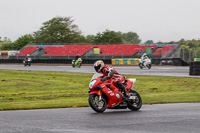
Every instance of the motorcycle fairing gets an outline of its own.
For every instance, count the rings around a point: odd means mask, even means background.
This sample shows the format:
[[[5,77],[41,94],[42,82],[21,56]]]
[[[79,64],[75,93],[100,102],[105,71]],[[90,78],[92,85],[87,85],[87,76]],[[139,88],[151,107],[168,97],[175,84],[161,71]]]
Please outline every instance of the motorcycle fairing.
[[[92,95],[90,94],[95,94],[102,95],[102,92],[100,91],[93,91],[88,94]]]
[[[104,94],[108,97],[108,103],[107,108],[109,108],[117,105],[121,103],[122,102],[121,93],[118,89],[119,88],[116,88],[113,84],[112,89],[109,88],[105,85],[101,85],[101,89]],[[111,83],[110,85],[112,85]]]
[[[79,66],[77,65],[83,61],[81,60],[83,59],[79,58],[75,61],[75,66]]]
[[[130,90],[132,88],[136,81],[136,79],[125,79],[127,80],[126,84],[127,84],[126,86],[126,90]]]

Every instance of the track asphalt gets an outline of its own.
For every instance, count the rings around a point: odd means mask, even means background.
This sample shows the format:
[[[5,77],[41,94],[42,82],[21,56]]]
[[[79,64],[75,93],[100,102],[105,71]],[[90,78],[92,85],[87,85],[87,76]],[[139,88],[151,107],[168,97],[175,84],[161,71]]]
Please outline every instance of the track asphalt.
[[[128,75],[126,74],[133,75],[141,75],[158,76],[183,77],[189,77],[200,78],[200,76],[190,76],[189,73],[189,67],[181,67],[175,66],[177,67],[171,66],[154,66],[150,69],[144,68],[145,69],[141,69],[137,66],[114,66],[115,69],[121,74]],[[22,63],[21,65],[0,65],[0,69],[9,69],[18,70],[43,71],[56,71],[63,72],[82,73],[95,73],[93,66],[83,66],[80,68],[72,68],[72,66],[68,66],[56,65],[52,66],[38,65],[33,65],[30,67],[24,67]]]
[[[200,113],[199,111],[200,103],[180,103],[178,104],[162,104],[144,105],[139,111],[135,112],[128,109],[112,110],[107,109],[104,113],[97,113],[93,111],[90,107],[78,108],[70,108],[50,109],[28,110],[4,111],[0,111],[0,133],[189,133],[200,133]]]

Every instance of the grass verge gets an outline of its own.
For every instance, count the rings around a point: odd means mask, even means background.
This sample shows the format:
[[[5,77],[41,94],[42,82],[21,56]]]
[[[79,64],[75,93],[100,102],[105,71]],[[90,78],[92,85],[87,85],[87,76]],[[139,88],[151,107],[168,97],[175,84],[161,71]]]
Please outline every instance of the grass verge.
[[[88,101],[88,88],[89,82],[93,74],[72,73],[56,72],[27,71],[11,70],[6,70],[0,69],[0,110],[6,110],[27,109],[50,108],[78,107],[89,106]],[[126,75],[127,78],[136,78],[137,80],[134,89],[139,92],[143,100],[143,103],[149,104],[154,103],[166,103],[189,102],[200,102],[200,80],[195,78],[169,77],[140,76],[130,75]]]

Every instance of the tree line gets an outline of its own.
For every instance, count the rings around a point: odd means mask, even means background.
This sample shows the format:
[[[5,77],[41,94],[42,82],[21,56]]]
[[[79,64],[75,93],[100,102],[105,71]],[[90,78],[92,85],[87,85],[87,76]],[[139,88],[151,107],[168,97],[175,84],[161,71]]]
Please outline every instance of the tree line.
[[[10,41],[10,39],[5,37],[3,40],[0,36],[0,49],[3,50],[18,50],[28,44],[58,44],[65,43],[70,44],[74,43],[93,44],[137,44],[141,43],[141,39],[140,39],[138,34],[134,32],[131,32],[123,33],[119,31],[118,32],[106,29],[105,31],[97,33],[96,35],[88,35],[86,36],[82,35],[82,33],[79,29],[77,25],[73,24],[74,20],[73,21],[71,17],[55,17],[50,20],[45,22],[44,22],[39,30],[34,32],[30,34],[23,35],[13,42]],[[174,42],[175,41],[167,42],[153,42],[152,40],[148,40],[144,43],[146,44],[180,44],[182,49],[189,49],[193,48],[198,49],[200,50],[200,40],[187,40],[181,39],[180,41]]]
[[[88,35],[86,36],[82,35],[82,33],[79,29],[77,25],[73,24],[74,20],[73,21],[71,17],[55,17],[50,20],[45,22],[44,22],[39,30],[31,34],[27,34],[20,37],[15,41],[13,42],[5,40],[4,41],[0,39],[1,49],[2,50],[18,50],[28,44],[59,44],[63,43],[67,44],[78,43],[82,43],[87,44],[85,43],[92,44],[122,44],[126,43],[137,44],[141,42],[137,33],[133,32],[124,33],[120,32],[116,32],[111,30],[105,30],[104,32],[100,33],[100,32],[95,35]]]

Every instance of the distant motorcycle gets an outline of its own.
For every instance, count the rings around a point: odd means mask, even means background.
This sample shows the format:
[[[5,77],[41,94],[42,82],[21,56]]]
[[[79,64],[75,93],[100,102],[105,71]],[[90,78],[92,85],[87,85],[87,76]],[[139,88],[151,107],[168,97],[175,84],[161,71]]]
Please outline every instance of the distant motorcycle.
[[[150,59],[146,59],[142,62],[141,58],[140,60],[139,58],[139,67],[142,69],[148,67],[146,68],[151,69],[152,64],[151,66],[151,60]]]
[[[125,92],[121,92],[117,87],[115,87],[111,81],[111,79],[109,79],[103,82],[101,81],[102,77],[103,76],[97,73],[95,74],[94,74],[90,82],[89,87],[89,99],[88,97],[89,104],[92,109],[97,112],[104,112],[107,108],[110,109],[125,109],[129,108],[131,110],[135,111],[139,110],[142,106],[142,100],[139,94],[135,91],[131,89],[136,81],[136,79],[126,79],[125,85],[126,83],[126,88]]]
[[[72,67],[74,68],[75,67],[79,67],[80,68],[82,64],[82,60],[83,59],[79,58],[75,61],[76,60],[72,60]]]
[[[24,66],[31,66],[31,60],[32,62],[31,58],[28,58],[28,60],[24,60],[23,62]]]

